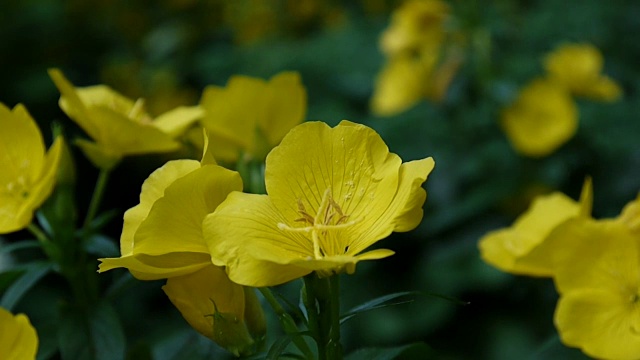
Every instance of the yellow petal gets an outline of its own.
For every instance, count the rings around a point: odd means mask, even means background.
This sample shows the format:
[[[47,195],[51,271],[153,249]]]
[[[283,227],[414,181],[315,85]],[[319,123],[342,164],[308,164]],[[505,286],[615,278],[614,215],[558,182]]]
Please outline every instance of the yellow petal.
[[[536,276],[551,276],[554,268],[550,262],[548,251],[554,251],[550,249],[535,256],[527,257],[536,247],[540,246],[554,229],[567,220],[578,215],[581,207],[575,202],[561,193],[554,193],[536,199],[528,210],[517,219],[512,227],[491,232],[483,237],[479,243],[482,260],[504,271],[519,274],[524,274]]]
[[[374,114],[378,116],[392,116],[402,112],[410,108],[422,99],[425,93],[429,74],[432,69],[421,62],[410,56],[397,56],[388,61],[376,79],[374,92],[371,102],[371,109]]]
[[[3,356],[3,359],[12,360],[22,360],[35,359],[38,347],[38,340],[37,333],[27,317],[23,314],[18,314],[14,316],[7,310],[0,308],[0,352]]]
[[[187,322],[196,330],[203,335],[215,341],[220,345],[237,354],[243,349],[253,343],[245,327],[243,336],[232,336],[238,334],[233,331],[237,323],[240,328],[244,327],[245,295],[243,287],[230,281],[222,268],[211,265],[189,275],[168,279],[163,289],[171,301],[181,313]],[[214,314],[216,312],[235,317],[236,324],[218,323]]]
[[[44,159],[45,148],[43,139],[39,129],[36,123],[29,114],[23,105],[18,105],[12,110],[8,109],[4,104],[0,103],[0,143],[0,165],[2,169],[0,172],[0,187],[4,188],[19,177],[23,176],[26,181],[32,181],[39,176]]]
[[[547,80],[537,79],[522,89],[516,101],[502,113],[501,124],[510,142],[514,149],[525,156],[536,157],[541,157],[549,155],[573,137],[577,129],[578,123],[578,113],[576,105],[567,91],[559,85]]]
[[[100,138],[100,131],[92,122],[88,113],[85,105],[76,92],[76,90],[73,85],[67,80],[59,69],[49,69],[48,71],[49,75],[57,87],[61,94],[60,105],[67,115],[77,123],[90,137],[95,139]]]
[[[265,112],[259,120],[259,124],[261,132],[266,139],[269,147],[267,151],[278,144],[287,133],[295,126],[301,123],[304,119],[306,113],[307,101],[306,92],[301,82],[300,75],[296,72],[281,72],[271,78],[267,85],[267,107]]]
[[[209,253],[202,235],[202,222],[206,215],[214,211],[230,192],[242,190],[242,182],[239,174],[216,165],[208,165],[195,170],[176,180],[165,189],[164,196],[154,203],[147,217],[140,225],[134,236],[133,254],[161,255],[176,252],[188,252]]]
[[[174,138],[182,134],[186,129],[203,116],[204,112],[202,108],[197,106],[188,107],[184,106],[179,107],[164,113],[153,120],[153,126]]]
[[[147,216],[153,204],[164,195],[165,189],[176,180],[199,168],[200,164],[196,161],[192,160],[175,160],[167,163],[160,168],[154,171],[145,181],[142,186],[140,197],[140,203],[134,207],[126,211],[124,215],[124,224],[120,240],[122,256],[131,255],[133,250],[134,236],[140,225]]]
[[[640,322],[640,311],[636,304],[632,304],[628,298],[623,298],[618,294],[597,289],[580,289],[568,293],[561,296],[556,309],[554,320],[562,341],[565,345],[579,348],[591,357],[605,359],[637,359],[640,352],[640,337],[638,326]]]
[[[126,268],[131,272],[133,276],[140,280],[153,280],[164,279],[189,274],[194,272],[211,264],[209,255],[204,253],[188,252],[170,252],[172,253],[156,256],[151,256],[143,254],[139,254],[124,256],[120,258],[106,258],[98,259],[100,263],[98,272],[103,272],[117,268]]]
[[[214,264],[227,266],[229,277],[236,283],[256,287],[277,285],[308,274],[312,271],[288,264],[297,259],[304,259],[313,255],[313,247],[303,235],[284,233],[277,225],[283,221],[282,216],[277,212],[266,195],[247,194],[233,191],[228,197],[214,212],[206,217],[203,223],[203,232]]]
[[[600,289],[617,292],[621,289],[638,289],[638,274],[640,267],[638,243],[636,237],[623,222],[615,220],[604,220],[598,221],[581,218],[577,218],[568,221],[557,229],[548,240],[550,249],[554,250],[553,257],[556,264],[554,278],[559,293],[585,288]],[[632,290],[626,297],[630,298],[634,294]]]
[[[589,86],[585,86],[580,93],[585,96],[597,100],[611,102],[618,100],[622,95],[622,90],[620,86],[612,79],[605,76],[601,76],[589,84]]]

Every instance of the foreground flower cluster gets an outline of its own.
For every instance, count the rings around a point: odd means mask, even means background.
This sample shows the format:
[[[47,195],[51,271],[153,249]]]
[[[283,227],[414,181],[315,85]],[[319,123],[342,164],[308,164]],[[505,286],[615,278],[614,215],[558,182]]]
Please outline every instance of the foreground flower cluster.
[[[523,275],[552,277],[560,296],[554,316],[554,321],[562,342],[569,346],[581,348],[587,355],[604,359],[636,359],[640,351],[640,334],[638,330],[640,315],[638,304],[640,293],[640,197],[628,204],[617,218],[597,220],[590,216],[592,199],[591,182],[586,181],[579,204],[559,192],[537,198],[529,210],[518,219],[512,227],[491,232],[481,239],[479,245],[482,258],[488,263],[504,271]]]

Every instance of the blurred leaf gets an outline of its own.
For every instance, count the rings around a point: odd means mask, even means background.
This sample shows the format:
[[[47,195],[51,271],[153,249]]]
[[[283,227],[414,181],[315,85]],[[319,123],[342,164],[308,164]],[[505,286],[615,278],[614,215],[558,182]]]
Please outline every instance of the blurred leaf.
[[[62,359],[67,360],[85,359],[90,360],[117,360],[124,359],[125,351],[125,340],[123,331],[117,314],[109,303],[103,302],[87,310],[67,305],[62,311],[58,339]]]
[[[421,342],[416,343],[390,348],[368,348],[357,350],[346,357],[345,360],[382,360],[405,359],[427,359],[432,357],[433,353],[432,349],[427,345]]]
[[[31,288],[44,276],[52,269],[52,264],[48,262],[40,261],[27,264],[23,269],[26,270],[23,275],[18,278],[4,293],[0,302],[0,307],[11,310],[14,306],[24,295]]]
[[[391,306],[413,302],[415,299],[404,300],[392,302],[394,300],[402,297],[419,295],[421,293],[417,291],[410,291],[406,292],[401,292],[385,295],[366,302],[360,305],[353,308],[346,313],[341,315],[341,323],[343,323],[360,313],[371,310]]]
[[[24,240],[17,242],[6,245],[2,245],[2,247],[0,247],[0,254],[5,254],[9,253],[13,251],[25,249],[32,249],[39,248],[40,246],[39,242],[36,240]]]
[[[85,243],[85,251],[90,254],[96,255],[99,257],[118,257],[120,254],[120,250],[115,241],[108,237],[100,234],[96,234],[89,237]]]
[[[266,359],[269,360],[274,360],[280,358],[282,354],[290,344],[292,340],[292,338],[288,336],[281,337],[272,344],[267,354]]]

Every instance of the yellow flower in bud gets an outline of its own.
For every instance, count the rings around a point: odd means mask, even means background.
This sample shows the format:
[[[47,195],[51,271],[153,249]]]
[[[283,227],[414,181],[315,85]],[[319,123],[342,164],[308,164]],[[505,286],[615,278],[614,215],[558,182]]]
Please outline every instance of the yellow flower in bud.
[[[196,330],[232,353],[236,356],[254,353],[264,339],[266,332],[266,325],[264,315],[261,307],[253,289],[244,287],[230,281],[222,267],[210,265],[193,273],[177,277],[169,278],[163,289],[171,301],[181,313],[187,322]]]
[[[585,218],[577,218],[563,224],[554,234],[552,239],[557,253],[555,280],[556,286],[561,295],[555,312],[554,321],[562,341],[566,345],[579,348],[591,357],[606,359],[637,359],[640,352],[640,252],[640,233],[638,232],[636,212],[640,199],[637,199],[623,213],[618,219],[597,220]]]
[[[35,359],[38,347],[38,337],[36,332],[29,320],[24,314],[13,315],[8,311],[0,307],[0,353],[5,360],[24,360]]]
[[[621,95],[621,90],[617,83],[610,78],[601,74],[603,66],[603,57],[599,50],[594,46],[590,44],[566,44],[559,47],[545,57],[544,62],[545,67],[548,73],[551,78],[567,88],[574,94],[591,98],[596,100],[609,101],[617,100]]]
[[[561,86],[552,81],[543,79],[536,79],[522,89],[515,102],[502,112],[501,124],[510,142],[514,149],[525,156],[536,157],[543,157],[549,155],[573,137],[578,128],[578,111],[575,103],[568,92]]]
[[[208,86],[204,91],[200,104],[206,113],[201,121],[204,128],[208,131],[216,159],[227,162],[235,162],[242,155],[251,160],[263,160],[271,149],[278,144],[289,130],[303,121],[306,113],[306,92],[301,83],[299,74],[294,72],[281,72],[267,81],[261,79],[244,76],[234,76],[228,82],[226,87]]]
[[[73,86],[58,69],[50,69],[49,74],[61,93],[60,106],[64,112],[82,128],[94,141],[80,139],[75,141],[93,164],[102,169],[109,169],[115,166],[124,156],[174,151],[181,145],[173,139],[182,132],[202,115],[202,111],[197,107],[180,107],[152,119],[146,112],[144,108],[144,101],[140,99],[133,101],[116,92],[107,86],[101,85],[79,88]]]
[[[560,192],[555,192],[551,194],[537,197],[528,210],[517,219],[511,227],[493,231],[484,236],[478,244],[482,259],[487,263],[503,271],[516,274],[535,276],[554,276],[554,246],[547,240],[555,229],[563,223],[572,218],[590,216],[592,199],[592,187],[590,179],[587,179],[583,187],[580,204]]]
[[[24,106],[18,105],[11,110],[0,102],[0,170],[0,224],[0,234],[18,231],[28,226],[32,219],[34,211],[47,199],[53,190],[60,162],[63,146],[63,137],[58,137],[47,153],[39,128]]]
[[[357,261],[385,258],[394,253],[389,249],[378,249],[363,253],[371,245],[395,232],[408,231],[416,227],[422,219],[422,206],[426,198],[426,191],[421,186],[435,165],[432,157],[405,163],[396,155],[389,152],[385,143],[375,131],[362,125],[344,121],[333,129],[321,122],[306,122],[291,130],[278,146],[271,151],[266,160],[266,187],[268,195],[249,194],[234,192],[211,214],[203,222],[205,238],[216,265],[226,266],[231,281],[250,286],[272,286],[315,272],[322,277],[343,272],[354,273]]]

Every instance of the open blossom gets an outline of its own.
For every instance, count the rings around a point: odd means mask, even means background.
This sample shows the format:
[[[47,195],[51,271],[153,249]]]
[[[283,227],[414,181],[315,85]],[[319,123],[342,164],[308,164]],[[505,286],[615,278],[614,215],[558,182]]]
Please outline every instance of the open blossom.
[[[0,230],[0,234],[18,231],[28,226],[32,219],[34,211],[47,199],[53,190],[64,144],[62,137],[58,137],[47,153],[39,128],[24,106],[18,105],[11,110],[0,102]]]
[[[140,99],[133,101],[116,92],[107,86],[101,85],[78,88],[73,86],[58,69],[50,69],[49,74],[61,93],[60,106],[64,112],[84,130],[94,140],[77,139],[76,143],[90,160],[99,168],[109,169],[116,165],[124,156],[153,153],[168,152],[178,149],[180,145],[174,138],[181,133],[202,115],[202,111],[197,107],[180,107],[152,119],[146,112],[144,108],[144,101]]]
[[[12,315],[11,313],[3,308],[0,308],[0,353],[3,359],[10,360],[28,360],[35,359],[38,347],[38,337],[34,328],[31,324],[27,316],[23,314]]]
[[[223,269],[213,265],[202,234],[202,220],[220,204],[231,191],[242,190],[242,181],[238,173],[218,166],[205,145],[205,152],[201,161],[191,160],[180,160],[170,161],[150,175],[143,185],[139,204],[125,212],[121,243],[121,257],[100,259],[100,272],[120,267],[126,268],[137,278],[143,280],[168,279],[163,290],[193,328],[235,354],[243,354],[250,350],[255,342],[264,335],[264,326],[256,318],[262,317],[261,310],[257,312],[257,299],[252,291],[230,281]],[[236,335],[230,337],[229,331]]]
[[[572,94],[588,97],[596,100],[613,101],[619,98],[622,92],[618,84],[610,78],[602,74],[604,60],[602,55],[596,47],[590,44],[564,44],[546,56],[544,60],[544,64],[547,72],[552,79],[570,90]]]
[[[246,76],[232,76],[225,87],[209,86],[204,90],[200,105],[205,110],[201,123],[209,134],[212,145],[212,151],[218,161],[235,162],[242,156],[246,159],[262,161],[270,150],[279,143],[289,130],[304,120],[307,102],[305,89],[302,84],[298,72],[280,72],[268,81]]]
[[[549,155],[572,138],[578,129],[578,112],[576,104],[566,89],[554,82],[546,79],[536,79],[521,90],[515,102],[502,112],[501,124],[510,142],[515,150],[524,155],[532,157],[541,157]]]
[[[321,122],[308,122],[295,127],[267,157],[265,181],[268,195],[259,195],[234,192],[203,222],[205,238],[211,252],[213,263],[226,266],[230,278],[237,283],[253,286],[273,286],[315,272],[322,277],[343,272],[354,273],[357,261],[383,258],[394,254],[390,249],[380,249],[364,252],[371,245],[395,232],[408,231],[416,227],[422,219],[422,206],[426,198],[426,191],[421,186],[435,165],[432,157],[404,163],[398,156],[390,152],[378,134],[366,126],[344,121],[333,129]]]
[[[640,197],[625,208],[621,216],[615,219],[596,220],[585,218],[574,219],[562,225],[551,239],[560,255],[556,268],[555,281],[560,297],[555,314],[554,321],[563,343],[569,346],[577,347],[590,356],[603,359],[637,359],[640,355],[640,210]]]
[[[587,180],[584,185],[581,198],[579,203],[559,192],[537,197],[528,210],[517,219],[511,227],[496,230],[489,233],[482,238],[478,244],[482,259],[489,264],[503,271],[516,274],[535,276],[554,276],[554,246],[547,240],[553,232],[562,224],[570,219],[590,216],[592,199],[592,190],[591,181]]]

